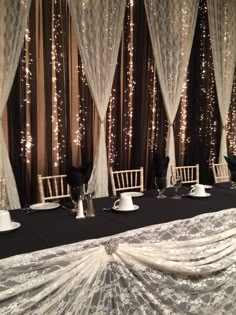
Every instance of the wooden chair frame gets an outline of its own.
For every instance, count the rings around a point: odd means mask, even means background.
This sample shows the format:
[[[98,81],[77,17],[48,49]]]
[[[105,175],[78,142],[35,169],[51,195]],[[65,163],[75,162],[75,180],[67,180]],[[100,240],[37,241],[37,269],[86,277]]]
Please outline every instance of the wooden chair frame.
[[[38,177],[38,182],[39,192],[40,202],[44,203],[44,202],[56,200],[65,198],[70,197],[70,191],[69,186],[66,182],[67,175],[44,176],[43,176],[39,174]]]
[[[195,164],[197,165],[187,166],[171,166],[171,176],[181,176],[182,178],[182,184],[198,184],[199,182],[199,164]]]
[[[218,183],[231,181],[230,180],[230,171],[229,171],[227,163],[213,163],[212,166],[213,175],[214,179],[214,183]]]
[[[130,190],[139,190],[142,192],[144,189],[144,172],[143,167],[138,168],[140,169],[123,170],[117,171],[113,171],[112,167],[110,167],[110,174],[112,190],[113,195],[116,196],[118,191],[119,192]]]

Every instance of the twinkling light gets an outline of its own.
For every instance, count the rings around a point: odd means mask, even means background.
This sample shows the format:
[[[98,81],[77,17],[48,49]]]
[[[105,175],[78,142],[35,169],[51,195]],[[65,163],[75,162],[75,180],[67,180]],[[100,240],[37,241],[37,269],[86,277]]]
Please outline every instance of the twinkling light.
[[[116,141],[115,143],[116,137],[115,127],[116,125],[115,112],[116,104],[115,99],[116,90],[117,89],[113,88],[112,93],[112,95],[110,96],[107,114],[107,126],[108,150],[108,154],[109,160],[112,166],[114,164],[118,154],[116,146]]]
[[[208,151],[209,153],[206,161],[210,166],[216,159],[216,134],[219,122],[216,121],[215,116],[216,101],[215,88],[215,77],[214,75],[212,54],[209,54],[208,59],[206,52],[205,47],[207,47],[210,40],[209,30],[207,26],[207,5],[199,5],[199,12],[201,20],[200,25],[201,32],[200,47],[200,58],[201,62],[200,71],[200,94],[199,100],[206,100],[206,107],[201,104],[197,104],[200,106],[200,117],[198,133],[200,141],[204,146],[208,147]]]
[[[62,73],[63,68],[63,62],[62,47],[59,40],[62,35],[61,15],[57,12],[56,7],[59,5],[58,0],[54,0],[53,5],[52,32],[51,58],[52,70],[52,115],[51,119],[52,123],[52,127],[54,138],[53,140],[54,166],[58,168],[59,162],[64,163],[63,159],[66,155],[62,156],[63,148],[65,148],[65,137],[62,131],[63,123],[62,108],[63,110],[64,102],[62,92],[57,85],[57,74]],[[60,133],[60,139],[58,138]]]
[[[128,86],[124,91],[124,103],[128,111],[123,115],[126,119],[126,123],[123,130],[124,134],[124,150],[128,150],[128,162],[130,158],[131,149],[132,145],[133,127],[133,96],[135,83],[134,80],[134,2],[131,0],[129,0],[127,4],[128,13],[127,18],[127,22],[125,25],[125,31],[127,31],[128,35],[126,38],[126,43],[128,50],[128,64],[126,69]]]
[[[31,132],[30,110],[31,102],[31,88],[32,74],[30,69],[32,64],[32,60],[30,50],[29,48],[31,39],[30,32],[29,28],[27,28],[25,33],[24,50],[24,55],[21,61],[22,82],[24,82],[25,94],[23,101],[20,105],[21,112],[24,112],[26,123],[24,128],[21,132],[21,155],[24,159],[26,163],[30,164],[31,160],[32,139]]]
[[[155,140],[159,137],[158,136],[159,130],[158,117],[159,114],[157,108],[157,74],[154,60],[153,59],[151,63],[150,57],[148,60],[148,73],[150,73],[150,80],[148,80],[148,90],[150,102],[149,105],[151,115],[149,123],[149,132],[148,143],[150,152],[153,152],[157,150],[158,141]]]
[[[235,71],[233,84],[232,91],[231,103],[230,106],[228,116],[226,127],[226,130],[228,134],[228,152],[231,154],[236,155],[236,71]]]
[[[78,113],[76,114],[76,118],[78,125],[78,127],[75,133],[73,140],[74,144],[77,146],[83,147],[85,142],[81,140],[85,139],[86,135],[86,127],[85,123],[88,115],[88,111],[87,102],[85,102],[84,94],[84,90],[88,88],[88,85],[84,69],[82,62],[80,62],[78,66],[78,75],[81,85],[81,89],[78,94],[79,106]]]
[[[180,141],[179,142],[179,151],[178,149],[179,155],[179,162],[178,160],[179,165],[184,165],[184,161],[186,144],[189,140],[186,136],[187,122],[187,115],[188,117],[187,108],[188,102],[187,89],[189,81],[188,76],[187,74],[186,77],[187,78],[184,84],[181,95],[180,108],[180,119],[178,136]]]

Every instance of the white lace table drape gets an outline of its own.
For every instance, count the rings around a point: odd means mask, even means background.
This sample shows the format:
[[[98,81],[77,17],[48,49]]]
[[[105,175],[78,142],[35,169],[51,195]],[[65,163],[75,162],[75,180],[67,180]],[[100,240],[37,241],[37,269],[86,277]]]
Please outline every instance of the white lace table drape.
[[[81,315],[86,314],[140,314],[144,315],[161,314],[231,315],[236,313],[236,208],[200,215],[190,219],[171,222],[147,227],[113,236],[114,243],[118,242],[118,248],[111,254],[106,253],[107,243],[112,237],[91,240],[12,257],[0,260],[0,314],[8,315],[19,314],[77,314]]]
[[[4,108],[7,102],[10,91],[12,86],[19,60],[20,54],[22,48],[26,26],[31,0],[1,0],[0,29],[0,145],[1,149],[0,158],[0,176],[6,177],[7,207],[9,209],[20,208],[20,203],[13,173],[9,159],[8,152],[5,142],[1,121]]]
[[[169,156],[170,160],[169,166],[175,165],[175,154],[174,133],[173,124],[177,111],[179,105],[190,55],[197,16],[199,0],[188,0],[184,1],[174,0],[144,0],[147,18],[152,44],[159,80],[164,101],[164,104],[169,124],[167,139],[166,155]],[[170,177],[167,175],[168,181]]]
[[[126,0],[96,0],[84,1],[68,0],[69,6],[76,32],[77,40],[85,72],[90,90],[96,105],[100,120],[99,138],[93,171],[89,183],[89,190],[95,190],[95,196],[98,197],[108,196],[108,177],[107,156],[105,134],[105,128],[104,123],[116,66],[117,59],[124,17]]]
[[[226,126],[227,116],[230,104],[236,60],[236,0],[207,0],[210,33],[211,39],[213,58],[217,94],[221,119],[222,125],[221,146],[220,144],[219,162],[221,163],[225,162],[224,156],[227,155],[227,151]]]

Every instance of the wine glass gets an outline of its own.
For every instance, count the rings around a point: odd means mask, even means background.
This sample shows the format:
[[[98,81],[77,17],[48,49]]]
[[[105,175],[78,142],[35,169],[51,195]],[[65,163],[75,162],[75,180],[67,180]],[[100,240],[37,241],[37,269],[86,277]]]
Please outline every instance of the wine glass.
[[[158,195],[156,197],[160,199],[166,198],[166,195],[164,195],[164,192],[166,188],[167,183],[166,181],[166,177],[155,177],[154,180],[154,184],[156,189],[158,193]]]
[[[178,195],[178,191],[179,189],[182,185],[182,177],[179,175],[172,175],[170,178],[170,180],[171,186],[172,184],[175,189],[175,195],[170,198],[174,199],[181,199],[181,196]]]
[[[74,209],[73,207],[72,212],[77,212],[79,199],[82,198],[83,198],[83,190],[81,186],[70,186],[70,196],[73,203],[74,205]]]

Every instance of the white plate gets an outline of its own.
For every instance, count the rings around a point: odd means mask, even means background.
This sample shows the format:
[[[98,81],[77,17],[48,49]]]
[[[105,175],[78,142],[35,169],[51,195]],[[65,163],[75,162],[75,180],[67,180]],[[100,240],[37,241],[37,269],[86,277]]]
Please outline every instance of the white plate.
[[[140,197],[144,195],[142,192],[137,192],[134,191],[130,192],[124,192],[120,194],[123,195],[134,197]]]
[[[192,193],[187,194],[191,197],[198,198],[205,198],[211,196],[211,194],[209,193],[205,193],[205,195],[199,196],[201,195],[196,195]]]
[[[203,185],[205,189],[211,189],[213,187],[210,185]],[[195,187],[195,185],[191,185],[191,187]]]
[[[112,209],[117,211],[124,212],[135,211],[139,209],[139,206],[138,205],[134,205],[133,208],[133,209],[122,210],[117,207],[119,206],[115,207],[112,207]]]
[[[6,229],[0,229],[0,233],[11,231],[16,229],[20,227],[22,225],[20,223],[16,222],[11,222],[11,227]]]
[[[30,206],[31,209],[36,210],[46,210],[58,208],[60,205],[59,203],[47,202],[45,203],[39,203],[31,205]]]

